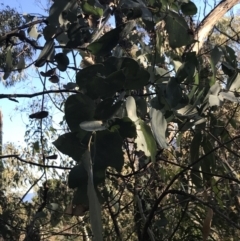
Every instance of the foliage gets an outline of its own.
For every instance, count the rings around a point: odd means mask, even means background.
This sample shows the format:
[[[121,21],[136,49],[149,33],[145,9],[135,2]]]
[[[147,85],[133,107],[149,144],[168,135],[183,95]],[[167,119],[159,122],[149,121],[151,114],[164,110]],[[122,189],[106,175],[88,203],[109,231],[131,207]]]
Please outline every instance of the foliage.
[[[31,188],[39,184],[37,195],[31,203],[16,201],[19,195],[8,192],[1,192],[0,232],[5,240],[84,240],[222,240],[233,240],[240,234],[239,209],[239,172],[237,168],[239,139],[238,131],[239,119],[239,92],[240,84],[236,46],[234,41],[229,45],[216,42],[216,36],[207,42],[201,54],[191,51],[191,46],[196,42],[191,23],[191,16],[197,13],[197,6],[191,1],[135,1],[122,1],[121,5],[107,1],[75,1],[59,0],[52,3],[47,18],[28,19],[26,25],[20,27],[22,31],[29,30],[23,38],[26,45],[39,51],[34,63],[43,86],[43,91],[30,95],[15,95],[14,98],[27,97],[37,98],[27,110],[30,119],[25,138],[28,145],[25,149],[13,154],[5,153],[4,170],[16,184],[21,186],[23,182],[30,182]],[[6,57],[5,75],[15,71],[11,59],[15,42],[10,42],[9,50],[1,53]],[[54,108],[62,111],[64,116],[58,128],[54,127]],[[7,39],[13,37],[21,41],[19,29],[15,30],[9,29],[5,34]],[[107,26],[109,15],[114,15],[116,22],[116,28]],[[63,78],[72,70],[75,80],[65,83]],[[27,165],[33,165],[31,171],[41,173],[39,177],[28,174]],[[31,38],[42,36],[43,46],[38,45]],[[51,84],[51,88],[47,89],[47,78]],[[8,94],[0,98],[12,98]],[[19,163],[10,165],[9,161]],[[5,185],[9,185],[6,178]]]
[[[17,81],[21,80],[24,76],[22,70],[25,69],[26,62],[31,59],[35,51],[30,45],[26,45],[24,39],[25,35],[28,31],[31,38],[35,36],[33,31],[30,27],[24,31],[22,30],[16,31],[16,35],[7,35],[10,36],[6,38],[7,34],[18,28],[20,26],[25,24],[26,22],[25,20],[16,10],[2,4],[0,18],[0,36],[1,34],[0,43],[1,50],[0,59],[0,67],[2,74],[1,79],[5,86],[9,86],[14,84]],[[18,71],[11,72],[14,68]]]

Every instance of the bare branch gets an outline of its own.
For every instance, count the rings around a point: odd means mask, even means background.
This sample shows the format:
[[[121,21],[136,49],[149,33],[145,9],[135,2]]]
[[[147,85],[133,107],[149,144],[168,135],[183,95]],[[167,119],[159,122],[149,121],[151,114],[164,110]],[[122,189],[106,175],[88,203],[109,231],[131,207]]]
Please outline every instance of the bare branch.
[[[20,157],[18,156],[20,155],[16,155],[12,154],[14,155],[4,155],[0,156],[0,159],[7,158],[15,158],[24,163],[25,163],[36,166],[44,168],[53,168],[65,170],[70,170],[73,168],[67,167],[58,166],[52,165],[45,165],[29,161],[25,160]]]
[[[75,90],[68,90],[64,89],[61,89],[57,90],[48,90],[40,92],[38,92],[31,94],[0,94],[0,99],[9,98],[13,99],[14,98],[31,98],[42,95],[53,93],[57,94],[58,93],[80,93],[79,91]]]

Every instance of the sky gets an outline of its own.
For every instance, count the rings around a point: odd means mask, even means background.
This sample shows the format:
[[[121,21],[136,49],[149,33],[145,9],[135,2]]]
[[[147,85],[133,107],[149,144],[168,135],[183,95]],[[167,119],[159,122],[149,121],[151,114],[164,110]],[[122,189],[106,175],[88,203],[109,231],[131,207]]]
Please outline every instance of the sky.
[[[8,142],[12,142],[23,145],[23,139],[25,131],[25,126],[28,122],[28,117],[25,113],[21,113],[19,109],[23,106],[29,102],[29,99],[18,98],[19,103],[14,102],[7,99],[0,99],[0,107],[2,111],[3,115],[3,141],[4,143]],[[32,92],[37,82],[36,78],[34,78],[34,70],[32,69],[28,76],[27,80],[17,84],[13,87],[9,88],[4,87],[0,82],[0,94],[8,94]],[[36,0],[0,0],[6,7],[7,5],[14,8],[21,13],[44,13],[40,8],[40,6],[36,4]]]

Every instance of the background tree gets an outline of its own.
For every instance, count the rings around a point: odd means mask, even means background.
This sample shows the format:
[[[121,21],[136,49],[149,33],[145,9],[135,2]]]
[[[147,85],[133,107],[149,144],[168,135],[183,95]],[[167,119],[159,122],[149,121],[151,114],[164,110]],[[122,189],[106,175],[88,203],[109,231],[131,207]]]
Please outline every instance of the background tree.
[[[197,13],[197,6],[192,1],[137,1],[124,1],[120,3],[109,1],[70,1],[62,0],[53,2],[47,18],[40,17],[16,28],[2,38],[5,45],[9,38],[11,46],[15,46],[11,38],[23,39],[27,46],[40,50],[38,57],[34,63],[42,85],[42,92],[30,94],[0,95],[0,97],[15,100],[21,97],[35,98],[28,111],[30,120],[26,133],[27,148],[13,153],[4,153],[5,166],[11,170],[10,177],[16,183],[25,178],[33,187],[39,184],[38,193],[32,203],[14,202],[17,195],[4,196],[1,206],[1,231],[4,239],[15,240],[22,238],[26,240],[152,240],[235,240],[239,233],[239,176],[237,168],[238,149],[238,96],[239,84],[238,61],[235,51],[234,38],[230,38],[231,31],[223,35],[233,42],[216,42],[218,28],[230,25],[222,20],[205,43],[203,42],[219,17],[224,15],[237,1],[221,1],[198,26],[191,17]],[[44,37],[46,43],[42,47],[32,40],[30,34],[32,29]],[[54,124],[54,107],[63,112],[65,116],[57,128]],[[29,174],[28,164],[40,169],[38,177]],[[106,24],[111,14],[115,17],[116,28]],[[73,81],[67,82],[63,79],[72,70]],[[18,35],[29,28],[29,36]],[[47,80],[53,84],[49,89]],[[198,36],[202,42],[196,44]],[[222,7],[229,3],[228,8]]]
[[[28,41],[35,41],[38,37],[37,30],[30,28],[24,30],[18,29],[18,27],[25,24],[31,17],[25,16],[25,18],[16,11],[16,10],[2,4],[1,8],[0,23],[1,44],[0,67],[2,74],[1,78],[4,85],[7,86],[13,85],[17,81],[21,80],[25,77],[22,70],[23,70],[28,62],[32,61],[32,57],[35,53],[35,49],[30,46],[32,45],[27,45],[24,39],[28,30],[30,38]],[[11,71],[15,69],[12,73]]]

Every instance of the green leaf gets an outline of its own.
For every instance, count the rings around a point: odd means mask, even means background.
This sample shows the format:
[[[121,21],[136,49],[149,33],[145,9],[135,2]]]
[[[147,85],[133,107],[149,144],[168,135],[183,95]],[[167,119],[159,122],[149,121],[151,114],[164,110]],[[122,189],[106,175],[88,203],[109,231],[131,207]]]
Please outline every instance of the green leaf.
[[[57,63],[57,68],[61,71],[66,71],[67,67],[69,64],[69,58],[67,57],[68,56],[62,53],[57,53],[59,54],[56,54],[54,58]]]
[[[81,40],[83,36],[83,33],[81,31],[83,27],[84,26],[82,26],[78,23],[72,23],[69,27],[67,32],[68,36],[69,39],[74,42],[78,45],[81,45]]]
[[[65,115],[66,121],[69,127],[72,132],[80,130],[80,126],[79,126],[81,122],[86,121],[93,120],[93,118],[95,111],[95,105],[94,101],[87,96],[81,93],[77,94],[76,94],[69,96],[65,104]]]
[[[53,68],[49,70],[46,72],[42,72],[41,70],[40,74],[44,77],[49,77],[55,74],[56,70],[56,68]]]
[[[194,76],[195,70],[195,66],[192,62],[188,61],[184,63],[178,68],[176,75],[176,77],[179,83],[183,82],[187,77],[188,79]]]
[[[231,65],[224,61],[223,61],[221,65],[222,69],[222,70],[224,73],[225,74],[229,76],[230,78],[236,74],[235,68],[231,66]]]
[[[139,119],[137,115],[137,111],[135,99],[131,96],[129,96],[128,98],[127,96],[126,103],[126,108],[128,117],[134,122],[135,122]]]
[[[147,113],[147,111],[148,105],[146,100],[142,98],[140,98],[136,100],[137,111],[137,115],[144,119],[146,117]]]
[[[87,145],[84,145],[77,136],[77,134],[75,133],[66,133],[58,137],[58,139],[53,142],[54,146],[61,152],[64,154],[69,156],[75,160],[75,161],[79,162],[83,154],[87,148]]]
[[[102,95],[103,96],[110,97],[116,93],[116,91],[120,91],[123,87],[125,82],[125,75],[124,75],[122,70],[119,70],[107,76],[104,80],[104,91],[100,91],[103,92]]]
[[[119,58],[113,57],[109,57],[104,63],[106,73],[109,75],[118,70],[122,70],[123,73],[125,77],[126,82],[124,86],[126,90],[127,89],[139,89],[148,84],[150,78],[150,74],[144,69],[139,66],[138,62],[130,58],[126,57]]]
[[[87,83],[93,79],[91,78],[98,76],[96,75],[100,75],[104,74],[104,65],[100,64],[96,64],[87,67],[79,71],[76,76],[76,82],[79,87],[82,88],[86,87]]]
[[[3,79],[6,80],[9,76],[13,67],[12,62],[12,54],[11,49],[9,49],[7,50],[6,59],[6,66],[4,70],[4,74]]]
[[[103,9],[98,7],[93,6],[89,3],[85,1],[84,2],[82,5],[82,8],[83,12],[90,15],[94,15],[99,17],[103,16]]]
[[[87,192],[87,188],[88,180],[87,173],[83,165],[81,163],[81,167],[77,166],[82,169],[84,170],[82,171],[80,170],[74,174],[76,175],[75,183],[78,183],[77,190],[74,191],[72,203],[74,205],[83,205],[85,211],[88,210],[89,204],[89,200]],[[105,170],[100,170],[103,174],[100,179],[99,175],[94,171],[94,175],[93,177],[94,179],[95,189],[99,202],[103,203],[103,199],[96,186],[96,185],[100,183],[104,183],[105,177],[105,173],[104,175]],[[72,175],[70,182],[70,183],[74,184],[74,180]],[[77,178],[81,176],[78,175],[82,175],[82,178]]]
[[[229,90],[232,91],[238,91],[238,90],[240,87],[240,75],[238,72],[237,74],[233,76],[229,82]]]
[[[195,134],[190,146],[190,162],[192,163],[196,162],[199,158],[199,150],[201,143],[202,139],[202,135],[201,132],[198,132]],[[198,172],[200,167],[200,163],[198,161],[192,168],[191,173],[192,181],[197,187],[201,187],[202,183],[201,182],[202,179],[200,175],[200,172]]]
[[[113,117],[116,112],[118,111],[121,106],[123,102],[121,101],[119,101],[115,103],[115,100],[113,98],[109,98],[102,101],[97,105],[94,118],[98,120],[107,120]]]
[[[81,164],[76,166],[72,168],[70,172],[69,171],[68,184],[69,188],[73,188],[80,187],[82,188],[78,190],[80,191],[83,188],[84,191],[84,187],[87,187],[87,178],[88,180],[87,172],[84,167],[82,163]],[[85,150],[83,154],[87,151]],[[77,204],[79,204],[78,202]]]
[[[43,30],[43,35],[46,41],[47,41],[51,40],[56,33],[57,29],[56,27],[50,24],[48,24]]]
[[[187,2],[189,3],[182,3],[181,6],[181,10],[184,15],[193,15],[197,14],[197,10],[198,10],[195,4],[191,1]]]
[[[52,75],[49,79],[50,82],[55,83],[59,83],[59,77],[56,75]]]
[[[80,124],[80,128],[86,131],[101,131],[106,129],[107,128],[105,123],[104,123],[101,121],[85,121],[81,123]]]
[[[97,132],[96,135],[96,139],[94,143],[95,153],[93,161],[95,170],[104,169],[109,166],[114,168],[118,171],[120,172],[122,168],[124,162],[122,148],[122,138],[118,132],[112,132],[108,130],[103,130],[105,131]]]
[[[168,34],[169,36],[169,43],[170,47],[175,48],[176,48],[188,45],[192,43],[194,39],[192,34],[189,31],[188,25],[182,16],[181,16],[174,12],[170,11],[169,11],[165,19],[166,27],[165,25]]]
[[[215,46],[211,52],[211,58],[214,66],[218,63],[221,58],[223,54],[221,49],[217,46]]]
[[[216,167],[216,163],[215,156],[214,152],[210,152],[213,150],[213,147],[210,141],[205,137],[201,145],[203,148],[203,149],[205,156],[203,160],[201,161],[201,165],[202,171],[209,173],[215,172]],[[211,180],[212,175],[210,175],[203,173],[203,177],[207,182],[210,178]]]
[[[54,1],[51,7],[49,12],[49,16],[47,19],[47,20],[51,25],[56,26],[62,26],[68,23],[68,18],[66,13],[70,12],[77,16],[78,8],[78,4],[76,1],[70,0],[60,0],[58,1]]]
[[[128,138],[136,138],[137,136],[136,127],[135,125],[130,118],[126,117],[125,117],[121,119],[118,118],[114,119],[112,123],[110,124],[109,129],[109,130],[113,132],[117,130],[123,139]]]
[[[226,45],[227,46],[220,46],[221,49],[224,55],[226,61],[229,65],[235,69],[236,68],[237,68],[238,63],[236,54],[234,50],[230,47]]]
[[[88,176],[87,192],[89,201],[89,205],[90,221],[93,234],[94,238],[93,240],[97,241],[101,241],[103,240],[102,235],[103,231],[102,224],[101,207],[95,190],[93,178],[93,169],[91,157],[89,150],[87,150],[83,156],[83,157],[82,161],[87,172]]]
[[[53,55],[55,50],[54,47],[54,40],[50,40],[46,42],[43,49],[42,50],[38,58],[35,63],[35,66],[37,67],[41,67],[47,62],[45,61],[51,60],[52,56]]]
[[[122,71],[123,70],[119,70],[107,76],[106,78],[102,77],[97,77],[90,79],[86,85],[87,94],[92,98],[95,99],[99,97],[112,97],[116,92],[121,90],[123,88],[125,81],[125,76]]]
[[[182,90],[179,83],[178,84],[178,79],[171,77],[167,84],[166,93],[167,100],[170,106],[173,108],[177,106],[182,98]]]
[[[34,113],[30,115],[29,114],[29,118],[34,119],[42,119],[47,117],[49,113],[46,111],[42,111]]]
[[[65,85],[63,85],[64,88],[68,90],[75,89],[77,87],[76,83],[70,82]]]
[[[167,122],[165,118],[160,110],[157,110],[153,108],[151,108],[150,113],[151,121],[151,125],[153,132],[154,135],[156,140],[157,140],[158,145],[162,148],[168,148],[168,146],[166,140],[166,136],[165,138],[167,127]]]
[[[88,45],[87,49],[94,55],[97,55],[104,56],[110,53],[113,48],[117,45],[120,39],[121,33],[123,30],[125,26],[126,25],[122,25],[106,33],[99,39],[89,45]]]
[[[142,68],[140,68],[137,72],[135,76],[129,76],[126,78],[126,82],[125,87],[127,89],[133,90],[131,89],[140,89],[149,83],[150,76],[149,72],[145,70]]]
[[[136,19],[141,17],[142,15],[142,11],[140,7],[136,7],[132,8],[122,8],[122,13],[123,11],[124,15],[126,15],[128,20]]]
[[[136,137],[135,142],[137,145],[137,150],[141,150],[144,151],[145,155],[151,157],[152,162],[156,162],[155,161],[157,151],[157,147],[156,142],[154,138],[150,127],[144,122],[140,120],[138,125],[136,126],[137,130],[137,139]]]
[[[191,105],[190,104],[186,105],[186,106],[176,110],[176,114],[180,116],[189,117],[193,117],[198,114],[198,112],[194,105]]]
[[[78,186],[78,189],[80,192],[85,190],[87,191],[87,189],[88,175],[86,170],[82,161],[83,161],[84,154],[86,153],[86,150],[85,150],[81,158],[81,160],[80,164],[72,168],[69,174],[68,180],[68,184],[69,188],[77,188]],[[101,169],[97,169],[94,165],[93,173],[93,177],[94,185],[96,186],[100,184],[104,183],[105,179],[105,168]],[[79,198],[78,196],[78,201],[74,203],[75,204],[88,204],[87,198],[85,196],[84,200],[87,201],[83,203],[79,202]],[[87,196],[87,192],[86,193]]]

